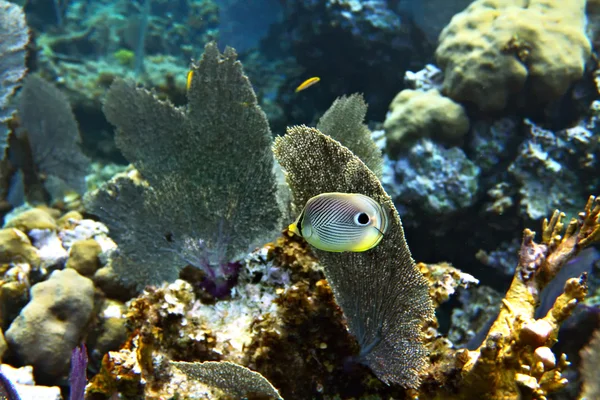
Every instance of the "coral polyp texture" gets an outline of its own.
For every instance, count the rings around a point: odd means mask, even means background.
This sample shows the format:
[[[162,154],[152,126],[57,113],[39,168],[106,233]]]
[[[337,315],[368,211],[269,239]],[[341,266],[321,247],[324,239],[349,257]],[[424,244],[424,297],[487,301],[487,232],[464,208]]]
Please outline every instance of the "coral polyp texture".
[[[564,94],[571,85],[582,77],[586,63],[591,53],[591,46],[586,34],[585,0],[476,0],[463,11],[455,15],[440,36],[436,56],[438,64],[444,71],[443,93],[457,101],[471,104],[482,111],[489,112],[503,110],[511,100],[518,100],[520,106],[544,105]]]
[[[390,227],[379,245],[368,251],[360,253],[345,252],[333,253],[315,249],[319,261],[323,264],[326,277],[347,320],[350,332],[355,336],[361,348],[359,359],[371,368],[377,377],[387,383],[392,383],[411,388],[417,388],[428,364],[422,334],[423,323],[433,319],[433,303],[428,294],[427,282],[413,261],[404,237],[402,225],[389,196],[384,191],[377,178],[358,157],[341,144],[313,128],[301,126],[288,129],[287,135],[276,140],[274,148],[275,155],[287,174],[287,178],[293,193],[295,206],[299,209],[311,198],[321,193],[332,192],[359,193],[369,196],[382,204],[390,210]],[[308,151],[313,156],[305,157]]]

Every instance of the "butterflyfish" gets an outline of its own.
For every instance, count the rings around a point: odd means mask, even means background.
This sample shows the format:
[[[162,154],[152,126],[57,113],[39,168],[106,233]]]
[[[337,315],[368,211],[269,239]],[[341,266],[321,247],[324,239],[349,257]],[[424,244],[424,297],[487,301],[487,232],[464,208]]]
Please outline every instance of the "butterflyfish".
[[[302,237],[311,245],[322,250],[332,252],[362,252],[377,246],[386,232],[389,224],[389,214],[387,209],[373,199],[365,195],[333,192],[320,194],[308,200],[304,208],[295,222],[289,225],[289,231]]]
[[[186,90],[189,90],[191,86],[193,75],[193,70],[190,70],[187,75],[186,86]]]
[[[311,77],[300,84],[295,90],[296,94],[297,93],[308,88],[313,85],[319,82],[321,78],[317,77]]]

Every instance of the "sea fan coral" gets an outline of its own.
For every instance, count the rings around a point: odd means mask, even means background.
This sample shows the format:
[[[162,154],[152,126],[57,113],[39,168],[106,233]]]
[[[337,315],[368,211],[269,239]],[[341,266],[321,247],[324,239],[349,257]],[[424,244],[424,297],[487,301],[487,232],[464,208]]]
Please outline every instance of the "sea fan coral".
[[[270,149],[272,140],[266,116],[257,105],[257,99],[233,49],[227,48],[222,55],[213,42],[206,46],[202,59],[193,68],[187,108],[177,108],[168,102],[162,102],[151,92],[138,88],[131,82],[118,80],[110,87],[104,107],[107,119],[117,127],[116,142],[126,157],[149,183],[137,185],[122,178],[92,194],[87,201],[87,208],[106,222],[119,247],[119,254],[114,263],[114,270],[127,281],[139,287],[176,279],[179,271],[189,263],[201,269],[212,279],[227,278],[228,263],[247,251],[251,245],[266,239],[279,228],[280,212],[276,195],[277,187],[273,169],[273,156]]]
[[[381,186],[376,176],[351,152],[339,143],[315,129],[302,126],[289,129],[287,135],[276,140],[274,151],[283,168],[287,171],[288,181],[292,189],[296,206],[302,206],[313,196],[327,192],[361,193],[375,199],[390,210],[390,227],[379,245],[369,251],[358,253],[347,252],[337,253],[314,250],[325,269],[325,275],[333,290],[336,301],[343,310],[348,322],[350,332],[355,335],[361,347],[360,357],[382,381],[412,388],[418,387],[421,373],[425,371],[427,364],[425,347],[422,342],[422,323],[433,319],[433,305],[428,293],[427,281],[416,267],[405,240],[402,225],[391,200]],[[304,157],[309,151],[312,157]]]

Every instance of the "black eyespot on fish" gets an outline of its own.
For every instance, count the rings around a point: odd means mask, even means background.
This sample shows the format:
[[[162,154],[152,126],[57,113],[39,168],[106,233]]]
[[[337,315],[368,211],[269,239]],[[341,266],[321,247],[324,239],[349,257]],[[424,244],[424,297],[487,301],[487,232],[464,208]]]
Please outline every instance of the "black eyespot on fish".
[[[366,213],[362,212],[360,213],[358,213],[355,217],[355,223],[358,225],[362,225],[360,226],[366,225],[370,222],[370,218],[369,217]]]
[[[164,234],[164,237],[167,242],[172,243],[174,240],[173,233],[169,232],[168,232]]]

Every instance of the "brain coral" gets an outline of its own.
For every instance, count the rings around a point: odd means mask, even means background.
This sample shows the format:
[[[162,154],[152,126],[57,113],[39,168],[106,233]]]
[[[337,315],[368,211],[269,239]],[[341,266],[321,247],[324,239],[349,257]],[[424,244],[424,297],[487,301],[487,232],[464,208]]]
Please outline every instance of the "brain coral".
[[[457,101],[473,103],[483,112],[499,111],[505,108],[512,95],[520,94],[519,99],[539,104],[551,101],[563,95],[572,83],[582,77],[586,60],[590,57],[590,43],[585,33],[585,0],[476,0],[462,12],[455,15],[449,24],[441,33],[436,54],[438,64],[446,72],[442,92]]]
[[[423,137],[429,137],[438,142],[449,144],[459,144],[469,129],[469,121],[464,109],[461,105],[442,95],[435,89],[427,91],[405,89],[396,96],[390,105],[390,111],[384,123],[384,127],[387,140],[387,152],[395,159],[403,149],[409,148],[415,142]]]

